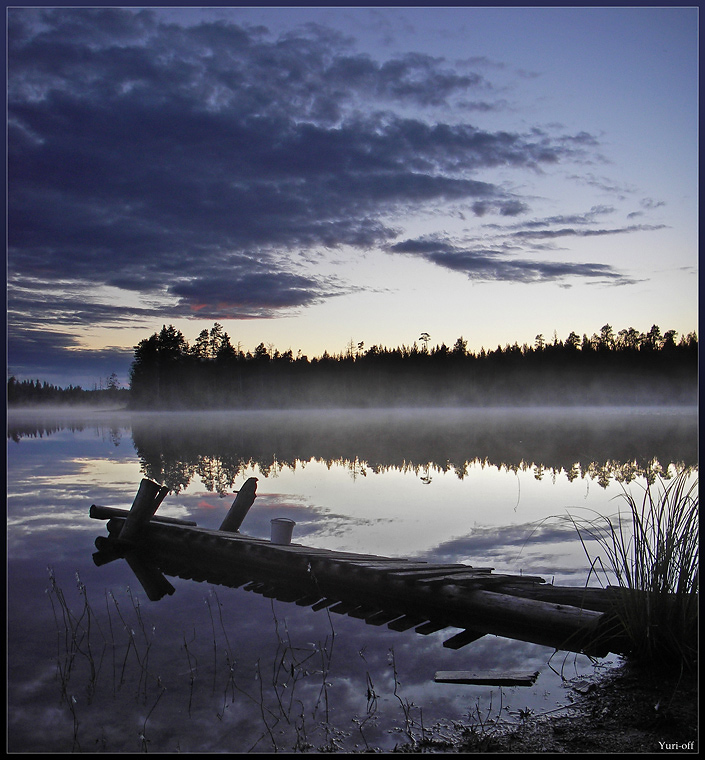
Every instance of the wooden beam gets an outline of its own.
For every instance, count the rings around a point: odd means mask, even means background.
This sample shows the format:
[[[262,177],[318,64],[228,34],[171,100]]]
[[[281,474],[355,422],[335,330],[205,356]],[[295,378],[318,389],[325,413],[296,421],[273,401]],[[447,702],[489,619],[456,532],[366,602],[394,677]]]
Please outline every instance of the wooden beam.
[[[235,499],[229,511],[219,529],[221,531],[238,532],[241,525],[256,497],[256,490],[258,479],[254,477],[250,477],[239,490]]]
[[[533,686],[540,672],[498,672],[488,671],[484,672],[462,671],[437,671],[433,681],[441,683],[455,683],[500,686]]]
[[[415,632],[423,635],[427,635],[449,627],[448,622],[436,621],[433,620],[422,624],[415,628]]]
[[[143,479],[133,503],[120,532],[120,538],[124,541],[131,541],[138,535],[144,525],[149,522],[156,511],[163,497],[157,501],[162,491],[162,485],[148,479]]]
[[[467,629],[455,635],[443,642],[444,647],[456,650],[481,638],[487,634],[473,629]]]
[[[392,630],[402,632],[419,625],[425,621],[426,617],[418,615],[404,615],[403,617],[390,621],[387,627]]]
[[[121,517],[125,518],[130,514],[128,510],[97,505],[91,505],[89,515],[92,519],[110,519],[116,517]],[[197,526],[197,522],[193,521],[170,517],[153,515],[150,519],[150,521],[187,526]]]
[[[152,601],[158,601],[167,595],[171,595],[175,592],[175,588],[164,576],[159,570],[148,562],[143,561],[141,557],[134,553],[127,553],[125,557],[126,561],[145,591],[148,597]]]

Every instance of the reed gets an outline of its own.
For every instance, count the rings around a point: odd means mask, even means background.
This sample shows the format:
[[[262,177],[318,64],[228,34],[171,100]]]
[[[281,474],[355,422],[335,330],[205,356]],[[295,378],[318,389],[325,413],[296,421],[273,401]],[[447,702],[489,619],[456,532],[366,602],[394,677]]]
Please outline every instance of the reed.
[[[698,479],[693,479],[690,470],[683,470],[672,478],[659,477],[647,482],[640,499],[625,489],[622,496],[627,506],[626,512],[620,509],[614,517],[598,516],[591,520],[571,518],[591,565],[591,572],[599,570],[616,580],[618,590],[615,613],[628,639],[631,660],[687,669],[694,668],[697,652],[698,578],[699,574],[699,510]],[[589,542],[596,542],[603,556],[592,557]]]

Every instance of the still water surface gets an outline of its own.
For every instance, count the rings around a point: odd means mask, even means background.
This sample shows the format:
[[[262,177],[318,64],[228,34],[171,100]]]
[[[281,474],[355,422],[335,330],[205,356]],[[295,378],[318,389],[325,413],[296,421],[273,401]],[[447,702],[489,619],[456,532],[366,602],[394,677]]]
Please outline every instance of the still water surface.
[[[520,721],[524,710],[547,714],[570,703],[561,678],[587,677],[619,661],[614,655],[601,661],[489,635],[455,652],[442,646],[456,628],[425,636],[370,626],[352,618],[267,599],[249,591],[170,578],[176,593],[152,603],[124,560],[97,567],[92,558],[96,536],[107,535],[104,522],[88,518],[90,504],[129,508],[143,476],[163,482],[171,489],[158,514],[193,520],[206,529],[219,527],[238,489],[250,475],[258,478],[258,497],[240,530],[267,539],[274,516],[295,519],[294,541],[315,547],[494,567],[498,572],[535,574],[559,585],[585,585],[591,565],[565,516],[610,515],[619,509],[625,488],[639,494],[650,479],[685,467],[697,469],[697,414],[695,409],[599,409],[583,410],[448,410],[291,413],[132,414],[125,412],[12,412],[8,424],[7,544],[8,548],[8,750],[23,752],[105,751],[112,752],[257,752],[378,747],[384,749],[424,736],[442,739],[455,735],[454,721],[481,721],[489,732],[497,721]],[[539,670],[535,687],[502,688],[434,683],[436,670]]]

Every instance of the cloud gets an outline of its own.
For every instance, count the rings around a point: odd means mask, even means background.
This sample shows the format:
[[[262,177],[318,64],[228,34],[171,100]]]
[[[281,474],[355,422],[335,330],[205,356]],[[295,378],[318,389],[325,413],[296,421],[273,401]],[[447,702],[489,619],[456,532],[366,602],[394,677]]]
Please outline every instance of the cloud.
[[[216,272],[212,276],[187,279],[169,287],[169,292],[178,297],[182,303],[205,318],[223,318],[224,313],[228,318],[264,318],[272,316],[282,309],[307,306],[336,294],[334,286],[329,282],[325,288],[310,278],[284,272],[263,271],[226,274],[219,276]],[[344,287],[338,292],[345,292]]]
[[[562,126],[524,126],[519,130],[481,128],[469,118],[509,110],[505,86],[496,87],[490,76],[507,70],[504,63],[469,57],[460,63],[412,51],[375,57],[359,51],[352,36],[313,23],[276,36],[263,26],[246,26],[222,20],[180,25],[152,11],[114,8],[15,8],[8,10],[7,146],[8,164],[8,318],[13,327],[12,358],[25,356],[18,334],[39,350],[42,327],[54,331],[53,353],[64,350],[72,362],[79,354],[70,333],[89,326],[133,327],[194,317],[208,320],[262,318],[291,313],[359,289],[353,282],[323,276],[313,263],[335,250],[364,253],[368,261],[387,252],[410,254],[475,280],[629,282],[620,272],[606,264],[547,261],[538,252],[552,250],[552,240],[656,230],[658,226],[599,223],[615,210],[606,204],[581,213],[529,218],[535,198],[507,188],[511,172],[545,173],[599,162],[597,138],[584,130],[569,134]],[[468,242],[457,233],[413,238],[404,225],[422,212],[429,218],[481,219],[494,238]],[[615,193],[634,193],[583,171],[572,179]],[[648,212],[663,204],[645,197],[640,207]],[[120,295],[111,299],[100,294],[107,289]]]
[[[553,281],[563,281],[569,278],[579,277],[615,284],[625,284],[632,281],[608,265],[599,263],[586,263],[562,262],[510,257],[506,249],[501,247],[491,248],[478,246],[460,247],[439,239],[427,238],[419,238],[398,242],[388,247],[389,252],[416,256],[450,270],[464,273],[470,280],[481,281],[540,282]]]
[[[92,389],[93,385],[97,387],[114,372],[118,375],[119,381],[124,386],[128,385],[129,368],[133,358],[133,350],[122,347],[107,347],[100,349],[81,348],[75,336],[68,332],[15,326],[8,331],[7,342],[8,361],[7,374],[22,379],[39,379],[65,387],[71,384],[80,385],[86,389]]]
[[[532,169],[584,158],[595,144],[589,134],[555,135],[533,127],[524,133],[484,130],[467,123],[447,123],[432,117],[434,107],[461,101],[491,106],[492,84],[470,67],[456,68],[443,59],[412,52],[378,61],[355,51],[352,39],[316,24],[274,38],[263,27],[246,27],[222,21],[185,26],[162,23],[151,12],[120,9],[17,9],[8,12],[8,176],[9,268],[15,275],[33,275],[39,287],[62,280],[116,286],[148,295],[168,289],[187,316],[196,305],[208,304],[211,315],[239,313],[267,313],[313,303],[338,293],[301,266],[310,251],[347,246],[366,251],[387,245],[401,233],[386,221],[424,206],[466,202],[476,215],[518,216],[530,208],[523,198],[509,196],[498,184],[476,178],[475,173],[499,167]],[[87,320],[90,314],[74,310],[73,318]]]

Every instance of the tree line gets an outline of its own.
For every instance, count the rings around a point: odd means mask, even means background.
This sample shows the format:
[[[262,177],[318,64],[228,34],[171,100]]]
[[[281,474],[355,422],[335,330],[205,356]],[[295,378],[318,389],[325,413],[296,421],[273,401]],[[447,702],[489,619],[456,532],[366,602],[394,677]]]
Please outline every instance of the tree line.
[[[38,379],[26,380],[19,381],[12,375],[7,382],[7,400],[8,406],[61,405],[91,405],[107,403],[112,404],[126,403],[130,392],[126,389],[121,389],[116,375],[114,372],[106,381],[105,388],[90,390],[85,390],[79,385],[71,384],[63,388]]]
[[[422,333],[417,342],[392,349],[351,340],[343,352],[310,358],[289,349],[283,352],[261,342],[252,352],[233,345],[226,331],[217,321],[210,330],[202,330],[192,345],[172,324],[138,342],[130,372],[130,406],[139,409],[275,408],[310,408],[329,405],[341,407],[554,404],[590,404],[695,403],[697,396],[697,367],[698,341],[695,332],[679,337],[675,330],[661,331],[657,324],[644,334],[630,327],[616,332],[608,323],[590,337],[571,332],[565,340],[537,335],[533,344],[497,346],[494,350],[469,351],[462,335],[450,348],[444,343],[429,348],[429,333]]]

